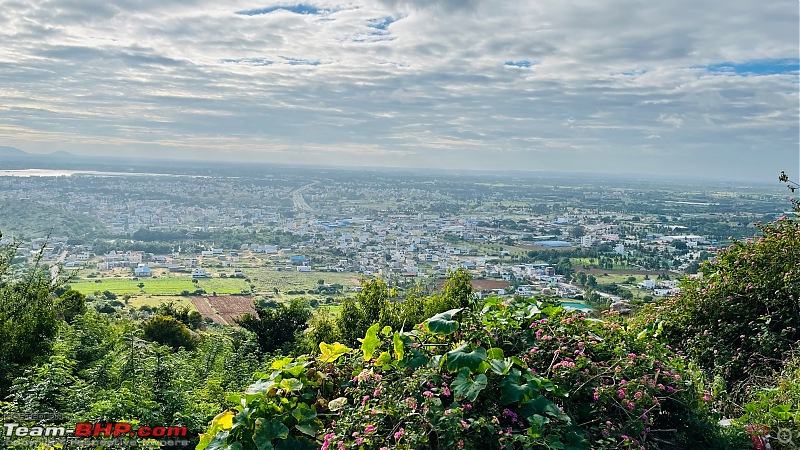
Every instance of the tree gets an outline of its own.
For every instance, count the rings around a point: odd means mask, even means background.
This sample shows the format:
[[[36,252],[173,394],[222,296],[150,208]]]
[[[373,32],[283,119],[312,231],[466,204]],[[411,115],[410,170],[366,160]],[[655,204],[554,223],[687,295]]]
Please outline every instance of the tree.
[[[157,315],[144,324],[143,330],[145,339],[169,346],[176,350],[182,347],[191,350],[195,348],[195,343],[191,333],[183,323],[170,316]]]
[[[570,235],[574,238],[580,238],[584,236],[586,232],[586,228],[581,225],[577,225],[577,226],[572,227],[570,231]]]
[[[237,324],[256,335],[260,350],[264,353],[271,353],[282,348],[286,348],[295,342],[298,334],[305,329],[312,314],[306,301],[296,298],[291,300],[288,306],[279,303],[276,308],[264,308],[254,302],[256,314],[246,314],[235,320]]]
[[[0,398],[5,398],[12,379],[20,374],[24,367],[48,353],[57,329],[58,317],[52,295],[53,291],[60,283],[53,284],[50,272],[39,264],[38,258],[33,267],[21,277],[12,278],[11,263],[16,254],[17,245],[13,244],[0,249]]]
[[[83,294],[76,290],[70,289],[63,293],[58,299],[56,303],[56,307],[60,316],[68,323],[72,323],[76,316],[86,313],[87,309],[85,299],[87,298]]]
[[[460,307],[463,308],[471,305],[473,296],[473,291],[471,282],[472,278],[470,273],[466,268],[460,267],[451,273],[448,281],[444,283],[443,295],[444,299],[454,304],[456,308]]]

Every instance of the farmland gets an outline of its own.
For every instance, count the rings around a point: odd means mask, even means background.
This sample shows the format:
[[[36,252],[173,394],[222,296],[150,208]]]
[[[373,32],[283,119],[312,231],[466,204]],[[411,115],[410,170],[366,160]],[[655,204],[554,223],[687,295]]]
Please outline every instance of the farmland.
[[[204,318],[210,318],[219,324],[226,325],[231,325],[235,324],[234,319],[240,317],[246,313],[254,314],[253,298],[248,296],[199,296],[191,298],[192,303]]]

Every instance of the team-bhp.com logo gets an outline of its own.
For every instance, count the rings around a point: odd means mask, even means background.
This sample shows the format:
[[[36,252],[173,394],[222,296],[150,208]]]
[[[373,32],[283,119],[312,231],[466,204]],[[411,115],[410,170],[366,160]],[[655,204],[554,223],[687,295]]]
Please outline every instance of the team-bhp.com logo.
[[[94,423],[84,422],[76,424],[75,429],[69,429],[65,427],[51,426],[22,426],[17,423],[7,423],[3,424],[5,437],[61,437],[65,436],[86,437],[129,437],[148,438],[187,437],[187,428],[183,426],[161,426],[149,427],[145,426],[134,428],[128,423]]]

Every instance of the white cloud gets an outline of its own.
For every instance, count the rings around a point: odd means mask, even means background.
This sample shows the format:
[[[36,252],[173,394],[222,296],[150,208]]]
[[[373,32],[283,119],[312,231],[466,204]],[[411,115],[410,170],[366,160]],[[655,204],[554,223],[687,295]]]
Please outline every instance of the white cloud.
[[[213,2],[209,0],[88,2],[83,0],[1,1],[0,41],[0,143],[28,149],[105,153],[134,149],[160,156],[195,151],[197,157],[249,158],[302,163],[319,154],[329,163],[423,167],[427,165],[501,169],[527,166],[541,170],[592,170],[694,174],[768,179],[777,170],[798,164],[798,73],[757,76],[712,72],[702,68],[714,63],[797,58],[798,11],[795,1],[760,2],[611,0],[603,2],[550,0],[537,2],[384,0],[306,2],[322,14],[297,14],[285,9],[249,16],[237,12],[292,5],[269,1]],[[699,162],[689,167],[679,162],[688,156]]]

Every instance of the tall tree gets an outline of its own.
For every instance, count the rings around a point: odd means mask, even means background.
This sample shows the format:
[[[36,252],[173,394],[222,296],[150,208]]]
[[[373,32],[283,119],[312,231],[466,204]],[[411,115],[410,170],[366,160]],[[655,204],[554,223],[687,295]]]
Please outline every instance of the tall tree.
[[[13,244],[0,249],[0,397],[5,397],[7,389],[14,377],[19,375],[24,366],[32,363],[49,352],[57,330],[58,318],[53,299],[54,283],[50,271],[37,259],[33,268],[20,278],[13,278],[11,272],[11,262],[16,254],[17,246]]]

